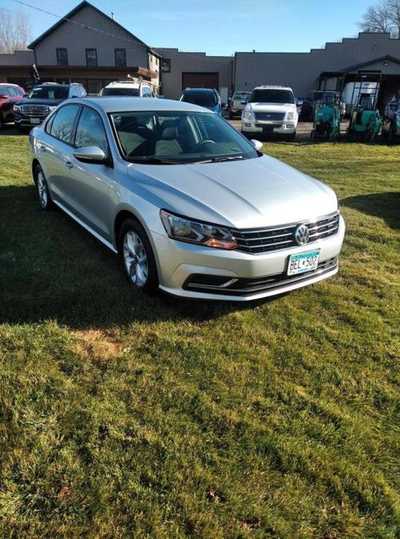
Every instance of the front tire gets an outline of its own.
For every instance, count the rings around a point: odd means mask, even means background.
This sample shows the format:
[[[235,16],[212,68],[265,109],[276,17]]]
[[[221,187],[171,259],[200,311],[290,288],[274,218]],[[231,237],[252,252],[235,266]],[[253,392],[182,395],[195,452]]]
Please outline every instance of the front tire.
[[[53,209],[54,205],[52,201],[47,182],[45,176],[41,167],[37,164],[35,168],[34,175],[34,179],[36,187],[37,194],[40,206],[43,211],[48,211]]]
[[[139,222],[133,219],[127,219],[122,225],[119,234],[118,243],[118,247],[124,271],[132,287],[139,289],[147,293],[155,293],[158,289],[159,284],[154,254],[150,242],[144,229]]]

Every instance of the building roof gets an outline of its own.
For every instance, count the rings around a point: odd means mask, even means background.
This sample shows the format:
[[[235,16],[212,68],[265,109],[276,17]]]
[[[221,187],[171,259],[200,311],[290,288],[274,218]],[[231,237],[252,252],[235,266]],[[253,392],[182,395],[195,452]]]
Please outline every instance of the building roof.
[[[160,54],[154,50],[136,36],[121,25],[111,17],[86,0],[84,0],[63,17],[61,18],[53,25],[37,38],[29,44],[28,48],[33,49],[53,32],[65,23],[69,21],[73,17],[80,11],[85,8],[88,7],[94,10],[102,16],[127,33],[129,37],[138,42],[148,49],[151,53],[160,58],[161,58]]]
[[[400,64],[400,59],[391,55],[386,55],[367,61],[369,62],[365,62],[358,64],[350,66],[341,70],[344,73],[354,72],[362,70],[374,64],[387,61],[388,62],[397,63],[395,64]]]

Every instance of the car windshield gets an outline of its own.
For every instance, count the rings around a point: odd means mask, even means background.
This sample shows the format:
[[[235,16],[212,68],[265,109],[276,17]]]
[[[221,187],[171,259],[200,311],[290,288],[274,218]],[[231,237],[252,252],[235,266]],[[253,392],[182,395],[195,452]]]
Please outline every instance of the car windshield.
[[[117,112],[110,115],[120,146],[124,158],[129,161],[147,164],[180,164],[198,162],[210,162],[240,160],[254,158],[259,156],[253,145],[248,141],[226,122],[217,115],[208,112],[164,111]]]
[[[295,104],[294,94],[289,90],[269,89],[254,89],[251,95],[250,102],[255,103],[266,103],[289,104]]]
[[[66,86],[54,86],[50,85],[48,86],[43,86],[37,87],[32,89],[31,93],[29,94],[29,98],[34,99],[40,99],[57,100],[66,99],[68,98],[69,88]]]
[[[191,91],[189,92],[185,92],[183,96],[182,101],[188,102],[194,104],[204,107],[212,107],[216,106],[218,102],[217,97],[215,93],[211,91],[207,92],[201,92]]]
[[[102,96],[123,96],[136,97],[140,95],[139,88],[123,88],[113,87],[115,88],[109,87],[111,88],[104,88],[102,91]]]
[[[0,96],[14,96],[16,95],[13,90],[12,87],[4,86],[0,86]]]

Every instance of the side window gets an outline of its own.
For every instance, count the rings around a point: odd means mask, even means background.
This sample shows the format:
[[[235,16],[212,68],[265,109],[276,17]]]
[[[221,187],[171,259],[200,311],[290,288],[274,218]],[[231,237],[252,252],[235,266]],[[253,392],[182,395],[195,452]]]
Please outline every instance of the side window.
[[[52,122],[50,130],[50,134],[54,137],[68,144],[72,144],[73,140],[73,133],[75,120],[79,109],[79,105],[66,105],[60,109],[56,114]]]
[[[75,141],[75,145],[79,148],[81,147],[94,146],[100,147],[105,153],[108,153],[108,146],[107,139],[103,122],[99,114],[94,110],[85,106],[78,122]]]
[[[151,88],[147,86],[143,86],[142,89],[142,96],[145,97],[152,97],[152,92]]]

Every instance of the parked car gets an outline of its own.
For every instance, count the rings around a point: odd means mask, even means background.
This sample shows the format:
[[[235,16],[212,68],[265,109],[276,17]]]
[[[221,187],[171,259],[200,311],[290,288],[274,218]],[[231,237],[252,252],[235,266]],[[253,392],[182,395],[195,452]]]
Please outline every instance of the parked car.
[[[235,116],[240,116],[245,107],[252,92],[240,91],[235,91],[233,94],[229,104],[229,115],[232,120]]]
[[[213,89],[203,88],[186,88],[183,93],[180,99],[182,101],[204,107],[218,114],[222,115],[222,105],[220,96],[217,90]]]
[[[291,88],[280,86],[261,86],[254,89],[242,114],[241,127],[242,133],[247,136],[264,135],[271,135],[275,134],[282,135],[289,139],[295,139],[298,120],[298,115],[295,97]]]
[[[112,82],[107,85],[101,90],[99,95],[103,96],[148,97],[155,97],[156,93],[153,86],[150,82],[132,78],[131,80],[119,81]]]
[[[22,130],[41,124],[48,115],[62,102],[70,98],[77,98],[87,96],[84,86],[78,83],[61,84],[49,82],[35,86],[27,97],[13,107],[16,125]]]
[[[14,121],[14,117],[13,106],[24,98],[25,93],[24,89],[19,86],[14,84],[4,83],[0,83],[0,128],[5,123]]]
[[[119,253],[124,270],[132,286],[150,292],[158,289],[180,297],[247,301],[283,293],[323,280],[336,274],[346,225],[339,212],[337,198],[332,188],[259,151],[263,144],[257,141],[250,142],[218,115],[200,107],[185,102],[131,98],[97,98],[69,101],[62,105],[39,127],[33,129],[30,136],[33,157],[32,170],[40,205],[45,211],[55,204],[115,253]]]

